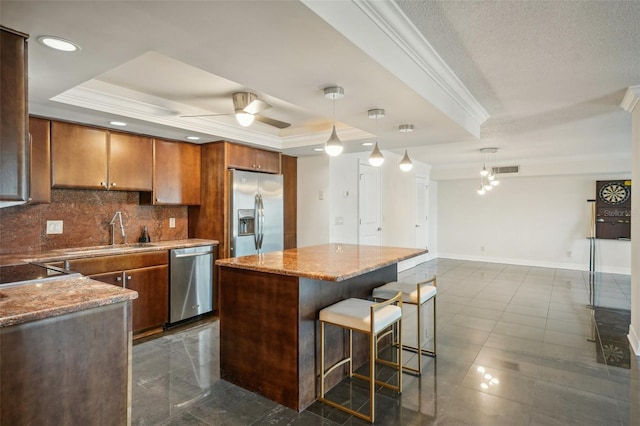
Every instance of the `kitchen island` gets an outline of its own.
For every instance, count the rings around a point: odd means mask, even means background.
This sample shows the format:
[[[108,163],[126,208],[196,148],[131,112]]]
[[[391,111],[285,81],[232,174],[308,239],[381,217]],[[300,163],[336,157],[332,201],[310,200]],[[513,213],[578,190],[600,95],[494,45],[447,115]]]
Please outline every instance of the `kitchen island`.
[[[131,423],[131,360],[132,354],[131,301],[139,295],[134,291],[95,281],[76,273],[53,279],[44,279],[17,285],[0,285],[0,405],[2,409],[0,423],[9,425],[38,424],[126,425]]]
[[[373,288],[397,279],[397,263],[426,253],[425,249],[417,249],[339,244],[322,245],[219,260],[220,323],[220,369],[222,378],[295,410],[302,411],[316,400],[317,392],[317,378],[319,370],[318,312],[326,306],[351,297],[368,299]],[[343,355],[345,344],[342,333],[336,329],[327,331],[327,365],[331,364]],[[364,363],[368,357],[366,337],[354,334],[354,366]],[[341,371],[329,382],[335,384],[341,380],[345,372]]]

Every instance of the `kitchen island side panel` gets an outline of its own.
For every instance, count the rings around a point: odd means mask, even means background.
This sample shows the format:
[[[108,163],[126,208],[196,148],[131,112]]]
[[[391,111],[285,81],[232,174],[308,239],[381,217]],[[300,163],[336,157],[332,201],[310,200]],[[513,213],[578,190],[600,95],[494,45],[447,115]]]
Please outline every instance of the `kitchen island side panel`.
[[[369,298],[372,289],[387,282],[397,280],[397,265],[393,264],[343,281],[326,281],[225,267],[220,267],[220,348],[221,377],[230,382],[257,393],[297,411],[302,411],[315,401],[317,396],[319,367],[319,327],[317,319],[321,309],[348,297]],[[343,356],[345,348],[345,340],[339,329],[332,328],[327,334],[327,361],[332,362]],[[354,340],[355,366],[364,363],[368,358],[366,337],[356,335]],[[346,376],[344,371],[330,379],[328,385],[332,386]]]
[[[265,396],[281,404],[291,407],[295,406],[298,398],[297,387],[298,367],[297,362],[298,344],[298,278],[232,268],[221,267],[219,273],[220,317],[220,371],[223,379]]]
[[[0,388],[1,424],[14,425],[109,425],[118,426],[131,424],[131,360],[132,356],[131,301],[114,304],[6,327],[0,328]]]

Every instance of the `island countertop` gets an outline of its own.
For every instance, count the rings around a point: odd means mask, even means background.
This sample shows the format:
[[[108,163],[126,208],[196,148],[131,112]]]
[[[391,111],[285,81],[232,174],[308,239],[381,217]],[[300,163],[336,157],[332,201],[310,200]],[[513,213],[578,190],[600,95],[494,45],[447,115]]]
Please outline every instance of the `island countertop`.
[[[332,243],[253,255],[217,260],[216,265],[224,267],[243,269],[276,274],[309,278],[327,281],[342,281],[419,255],[426,254],[429,250],[406,248]]]
[[[49,281],[37,283],[28,283],[1,289],[0,294],[0,327],[6,327],[47,318],[135,299],[139,295],[135,291],[104,283],[76,274]]]

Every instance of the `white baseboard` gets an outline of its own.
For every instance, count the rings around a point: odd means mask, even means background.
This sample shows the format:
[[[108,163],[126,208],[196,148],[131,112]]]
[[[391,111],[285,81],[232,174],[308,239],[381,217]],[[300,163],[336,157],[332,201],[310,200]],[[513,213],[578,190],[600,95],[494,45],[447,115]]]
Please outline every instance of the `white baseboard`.
[[[514,265],[552,268],[584,271],[588,271],[588,265],[574,263],[570,263],[543,261],[528,259],[499,258],[495,257],[474,256],[451,253],[439,253],[437,258],[442,258],[473,261],[493,263],[498,263]],[[597,266],[597,272],[618,274],[631,275],[631,269],[618,267]]]
[[[640,357],[640,338],[637,331],[634,329],[633,325],[630,325],[629,329],[629,333],[627,336],[630,343],[632,349],[636,356]]]
[[[421,263],[425,262],[434,258],[429,256],[429,253],[426,253],[400,262],[398,262],[397,267],[398,273],[403,271],[414,267]]]

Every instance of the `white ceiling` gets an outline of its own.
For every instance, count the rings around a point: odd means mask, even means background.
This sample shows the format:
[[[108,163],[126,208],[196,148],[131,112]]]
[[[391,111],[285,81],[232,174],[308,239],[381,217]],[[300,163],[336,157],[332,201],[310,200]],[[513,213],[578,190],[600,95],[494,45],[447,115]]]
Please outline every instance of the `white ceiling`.
[[[183,140],[193,133],[208,141],[221,139],[236,140],[277,149],[292,155],[309,155],[328,138],[333,118],[333,102],[323,97],[323,87],[341,85],[346,97],[334,103],[338,132],[348,152],[370,150],[359,143],[377,137],[381,149],[400,154],[407,148],[412,159],[432,164],[435,178],[463,177],[478,166],[481,147],[499,147],[495,160],[500,165],[520,164],[525,174],[544,174],[588,170],[606,173],[631,171],[631,117],[619,106],[627,87],[640,84],[640,2],[636,1],[513,1],[301,1],[128,1],[1,1],[1,24],[29,34],[30,113],[102,126],[114,119],[128,121],[130,131]],[[244,129],[231,117],[183,118],[186,114],[232,112],[231,93],[249,89],[273,106],[263,114],[293,124],[282,131],[258,122]],[[55,35],[77,42],[83,49],[73,54],[52,51],[36,42],[38,35]],[[367,118],[367,109],[384,108],[387,116],[376,121]],[[416,130],[410,134],[399,134],[397,125],[413,123]]]

